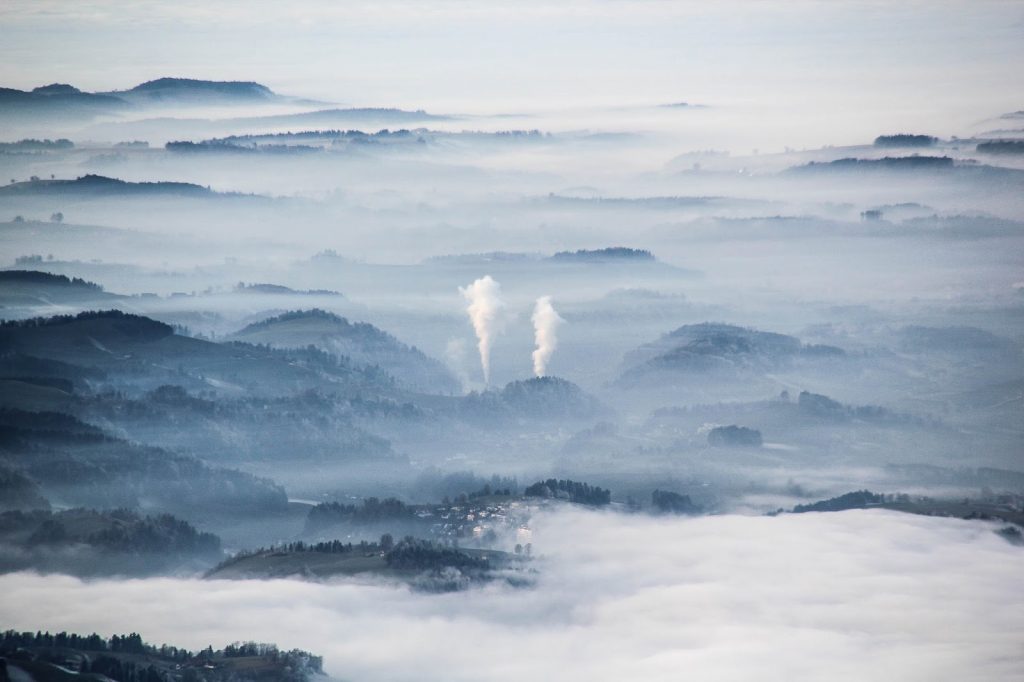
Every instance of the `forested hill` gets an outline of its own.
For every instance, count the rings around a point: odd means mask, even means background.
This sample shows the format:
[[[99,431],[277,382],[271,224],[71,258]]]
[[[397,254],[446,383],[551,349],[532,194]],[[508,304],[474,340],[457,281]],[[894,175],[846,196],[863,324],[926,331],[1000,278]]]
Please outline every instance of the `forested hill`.
[[[74,367],[90,369],[104,374],[108,385],[135,390],[152,390],[162,385],[174,384],[195,390],[213,390],[232,395],[289,395],[310,390],[320,390],[331,395],[358,396],[365,398],[393,397],[397,391],[392,378],[379,368],[358,365],[347,358],[308,347],[283,350],[243,343],[221,343],[175,334],[172,327],[156,320],[115,310],[108,310],[0,323],[0,353],[38,360],[55,361]],[[6,370],[15,375],[19,368],[11,367]]]
[[[315,309],[292,311],[251,324],[228,338],[280,348],[301,348],[313,346],[337,356],[346,357],[359,364],[378,366],[406,387],[423,393],[440,394],[454,394],[462,389],[458,381],[442,363],[428,356],[414,346],[405,344],[386,331],[364,322],[354,322],[329,312]]]
[[[93,174],[88,174],[72,179],[33,179],[0,186],[0,197],[41,196],[64,196],[79,199],[85,198],[118,196],[137,197],[171,196],[176,197],[207,197],[222,196],[206,187],[190,183],[166,181],[152,182],[134,182]]]
[[[164,77],[142,83],[128,90],[105,93],[131,102],[142,103],[172,103],[178,100],[205,100],[211,103],[240,102],[270,102],[281,98],[265,85],[250,81],[216,81],[171,77]]]
[[[106,638],[96,634],[85,635],[63,632],[19,632],[9,630],[0,634],[0,680],[34,679],[40,682],[56,682],[73,679],[99,681],[140,682],[305,682],[323,674],[321,657],[301,650],[280,651],[276,645],[251,642],[236,642],[216,651],[212,646],[195,652],[165,644],[159,647],[145,642],[139,634],[133,633]]]

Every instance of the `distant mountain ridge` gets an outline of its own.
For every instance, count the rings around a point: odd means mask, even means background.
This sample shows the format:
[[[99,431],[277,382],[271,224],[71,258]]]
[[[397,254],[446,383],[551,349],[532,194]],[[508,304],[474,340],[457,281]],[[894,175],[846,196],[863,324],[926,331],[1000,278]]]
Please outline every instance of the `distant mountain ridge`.
[[[164,106],[229,105],[288,103],[324,104],[277,94],[265,85],[251,81],[218,81],[173,77],[164,77],[144,82],[129,89],[104,92],[85,92],[67,83],[54,83],[37,87],[29,91],[0,87],[0,119],[6,116],[40,116],[51,118],[93,117],[118,113],[142,107]]]
[[[280,97],[266,86],[252,81],[216,81],[182,78],[164,77],[142,83],[125,91],[113,91],[105,94],[127,98],[143,97],[155,100],[161,100],[168,97],[204,97],[267,100]]]
[[[25,91],[9,88],[0,88],[0,120],[5,117],[16,116],[55,118],[81,116],[94,116],[116,113],[128,108],[130,104],[121,98],[109,95],[83,92],[69,85],[57,83],[37,88],[31,91]]]

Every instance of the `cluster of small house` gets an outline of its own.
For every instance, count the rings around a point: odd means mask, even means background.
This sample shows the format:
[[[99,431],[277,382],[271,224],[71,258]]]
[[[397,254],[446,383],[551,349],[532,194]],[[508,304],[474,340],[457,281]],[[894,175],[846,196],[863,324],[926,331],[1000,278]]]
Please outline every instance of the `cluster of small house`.
[[[492,499],[438,506],[431,509],[421,509],[416,512],[417,517],[424,521],[431,521],[430,532],[432,537],[446,544],[490,547],[511,542],[522,547],[530,543],[532,534],[528,524],[533,506],[521,500],[496,501]]]

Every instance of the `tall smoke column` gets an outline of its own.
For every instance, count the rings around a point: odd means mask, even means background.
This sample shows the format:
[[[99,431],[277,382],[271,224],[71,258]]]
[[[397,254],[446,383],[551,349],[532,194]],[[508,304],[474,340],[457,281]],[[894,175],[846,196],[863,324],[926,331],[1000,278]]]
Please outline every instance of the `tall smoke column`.
[[[469,303],[467,311],[478,339],[478,346],[485,384],[490,384],[490,354],[494,338],[500,331],[500,314],[505,305],[500,298],[500,285],[488,275],[475,281],[466,288],[459,287],[459,291]]]
[[[550,296],[544,296],[537,299],[532,317],[534,326],[536,347],[532,355],[535,375],[542,378],[546,373],[547,365],[554,351],[557,347],[557,329],[564,321],[555,310],[552,305]]]

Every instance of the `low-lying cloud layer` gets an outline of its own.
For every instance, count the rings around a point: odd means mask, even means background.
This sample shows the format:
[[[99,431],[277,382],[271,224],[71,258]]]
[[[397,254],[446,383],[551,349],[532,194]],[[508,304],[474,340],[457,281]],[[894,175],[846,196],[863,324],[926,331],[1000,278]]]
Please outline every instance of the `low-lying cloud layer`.
[[[309,649],[324,656],[326,670],[336,678],[358,680],[507,680],[511,679],[650,680],[860,680],[882,675],[895,680],[1020,679],[1024,674],[1020,634],[1024,630],[1023,551],[1001,540],[983,523],[867,511],[775,517],[721,516],[679,520],[567,510],[537,519],[533,540],[541,560],[538,586],[528,590],[493,587],[471,593],[425,595],[381,585],[197,581],[172,579],[86,582],[64,577],[19,574],[0,577],[0,622],[12,628],[141,633],[146,640],[195,647],[249,638]]]

